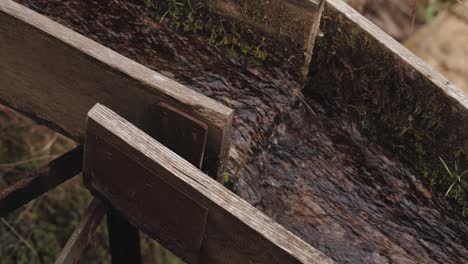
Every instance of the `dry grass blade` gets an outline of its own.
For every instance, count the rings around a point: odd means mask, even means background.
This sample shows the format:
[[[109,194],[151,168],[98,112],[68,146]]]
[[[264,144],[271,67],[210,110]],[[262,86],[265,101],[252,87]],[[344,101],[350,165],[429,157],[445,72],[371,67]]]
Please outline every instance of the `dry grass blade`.
[[[417,0],[413,0],[412,4],[411,19],[411,31],[415,32],[414,31],[414,28],[416,16],[416,4]]]
[[[37,156],[35,155],[41,154],[50,150],[57,140],[58,139],[58,135],[57,133],[53,133],[53,135],[51,139],[45,144],[43,148],[37,151],[32,153],[31,156]]]
[[[1,218],[2,223],[23,243],[24,243],[26,247],[27,247],[32,251],[35,256],[39,257],[37,250],[33,247],[31,243],[25,238],[12,226],[3,218]]]

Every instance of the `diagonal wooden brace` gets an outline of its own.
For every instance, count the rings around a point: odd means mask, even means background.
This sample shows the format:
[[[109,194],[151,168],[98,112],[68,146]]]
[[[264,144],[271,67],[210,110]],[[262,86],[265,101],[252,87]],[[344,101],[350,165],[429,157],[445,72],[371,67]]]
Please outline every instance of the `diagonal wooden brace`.
[[[82,146],[79,146],[74,149],[66,153],[16,182],[10,186],[0,191],[0,217],[3,217],[14,210],[28,203],[43,194],[49,191],[80,173],[82,166],[82,160],[83,150]]]

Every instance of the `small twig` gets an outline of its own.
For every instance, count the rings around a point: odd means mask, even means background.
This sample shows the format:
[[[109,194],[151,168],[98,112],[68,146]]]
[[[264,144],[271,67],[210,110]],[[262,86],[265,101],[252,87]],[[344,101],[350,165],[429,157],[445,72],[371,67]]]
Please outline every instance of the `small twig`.
[[[51,140],[41,149],[37,151],[32,153],[31,156],[35,156],[39,154],[43,153],[49,150],[54,144],[57,140],[58,138],[58,134],[56,133],[55,132]]]
[[[299,98],[301,101],[310,112],[310,113],[315,114],[316,114],[314,110],[312,108],[308,103],[303,95],[301,95],[303,94],[299,95]]]
[[[416,4],[417,0],[413,0],[412,4],[412,8],[411,19],[412,19],[411,26],[411,31],[414,32],[414,28],[416,16]]]
[[[314,110],[312,108],[308,103],[305,98],[304,94],[301,92],[294,91],[290,92],[290,94],[292,97],[296,97],[296,95],[301,102],[312,114],[316,114]]]
[[[16,236],[21,240],[20,241],[24,243],[33,253],[35,255],[38,257],[39,257],[39,255],[37,251],[31,244],[27,239],[26,239],[12,226],[3,218],[1,218],[1,220],[6,227]]]

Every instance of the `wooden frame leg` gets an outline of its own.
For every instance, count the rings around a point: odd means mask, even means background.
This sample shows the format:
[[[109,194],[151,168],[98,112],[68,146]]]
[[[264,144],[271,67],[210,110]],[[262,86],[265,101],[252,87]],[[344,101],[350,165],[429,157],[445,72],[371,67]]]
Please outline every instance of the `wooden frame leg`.
[[[109,209],[107,215],[107,225],[109,237],[110,250],[112,258],[112,264],[138,264],[142,263],[139,232],[138,229],[129,223],[117,212],[113,209]]]
[[[84,251],[95,234],[96,230],[105,214],[107,208],[99,200],[95,198],[90,205],[84,215],[80,223],[76,228],[55,262],[55,264],[66,264],[77,263],[77,262]]]

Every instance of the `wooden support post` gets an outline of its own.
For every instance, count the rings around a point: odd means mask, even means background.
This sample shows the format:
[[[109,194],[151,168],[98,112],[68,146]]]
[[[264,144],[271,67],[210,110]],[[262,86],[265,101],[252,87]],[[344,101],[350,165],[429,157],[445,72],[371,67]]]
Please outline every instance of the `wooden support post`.
[[[109,237],[110,251],[112,259],[112,264],[129,264],[127,263],[137,264],[142,263],[139,232],[138,229],[126,221],[126,219],[119,214],[115,209],[110,209],[107,214],[107,225]]]
[[[334,262],[252,206],[232,193],[191,164],[111,110],[101,105],[96,105],[89,113],[85,149],[83,173],[86,185],[95,193],[122,213],[126,219],[188,263],[224,263],[228,264],[249,263],[331,263]]]
[[[57,130],[79,142],[84,141],[86,113],[97,103],[106,105],[137,126],[141,128],[143,117],[152,106],[162,101],[176,107],[207,124],[209,128],[204,164],[210,176],[215,177],[222,172],[228,149],[229,130],[233,115],[233,110],[105,47],[11,0],[0,0],[0,101],[18,111]]]
[[[3,217],[12,211],[26,204],[46,192],[52,189],[81,172],[82,166],[83,146],[78,146],[78,147],[70,151],[37,170],[31,174],[16,182],[12,185],[0,191],[0,217]]]
[[[55,264],[72,264],[77,262],[83,251],[84,251],[92,237],[94,236],[96,229],[104,216],[106,209],[104,205],[98,200],[94,199],[88,208],[83,217],[83,218],[67,242],[56,261]]]
[[[208,126],[204,123],[185,113],[165,103],[160,102],[149,109],[145,116],[143,127],[147,133],[184,158],[194,165],[201,169],[208,132]],[[107,219],[112,259],[112,264],[137,263],[141,263],[139,234],[138,230],[125,220],[117,211],[112,209],[107,213]]]

